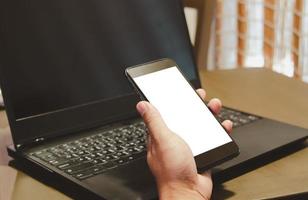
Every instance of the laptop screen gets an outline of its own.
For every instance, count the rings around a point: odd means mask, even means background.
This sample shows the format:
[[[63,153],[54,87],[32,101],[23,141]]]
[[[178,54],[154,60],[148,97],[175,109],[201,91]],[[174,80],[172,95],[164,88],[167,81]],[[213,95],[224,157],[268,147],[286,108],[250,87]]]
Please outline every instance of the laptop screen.
[[[1,20],[2,30],[0,34],[2,53],[1,57],[4,76],[9,86],[11,102],[16,119],[21,119],[75,107],[126,96],[133,92],[123,72],[126,67],[166,57],[174,59],[190,79],[196,79],[196,75],[190,45],[186,38],[187,34],[182,27],[183,21],[177,19],[180,15],[173,9],[180,4],[177,0],[158,1],[154,0],[141,1],[137,0],[130,1],[124,0],[107,1],[95,0],[64,0],[42,1],[38,0],[22,1],[13,1],[5,0],[1,12],[5,16]]]
[[[36,138],[54,137],[65,133],[111,122],[135,114],[135,105],[138,99],[125,76],[124,69],[130,66],[163,58],[170,58],[176,61],[188,78],[198,84],[198,79],[193,59],[191,46],[182,7],[180,0],[148,0],[144,1],[136,0],[114,0],[110,1],[92,0],[54,0],[50,1],[32,0],[27,1],[19,0],[15,1],[3,0],[0,7],[0,65],[1,87],[13,135],[14,143],[23,143]]]

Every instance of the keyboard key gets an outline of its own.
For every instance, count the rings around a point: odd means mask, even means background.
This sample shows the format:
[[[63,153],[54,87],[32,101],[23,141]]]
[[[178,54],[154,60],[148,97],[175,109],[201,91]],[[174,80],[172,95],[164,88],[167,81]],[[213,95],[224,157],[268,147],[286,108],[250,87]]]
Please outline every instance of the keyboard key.
[[[123,159],[120,159],[113,161],[120,165],[125,164],[128,160],[127,161],[124,157]]]
[[[221,112],[218,114],[217,119],[221,122],[228,119],[232,121],[233,121],[233,126],[234,128],[245,125],[259,119],[259,117],[252,115],[244,113],[237,111],[231,110],[226,108],[222,108]]]
[[[257,116],[249,115],[248,118],[253,121],[257,120],[259,118]]]
[[[94,174],[94,173],[89,172],[85,171],[87,172],[81,172],[74,175],[74,177],[80,180],[81,180],[92,177]]]
[[[93,163],[91,162],[86,162],[88,163],[84,163],[71,168],[66,169],[65,171],[70,174],[73,174],[77,172],[88,168],[93,166]]]
[[[88,170],[92,173],[95,174],[100,174],[108,170],[106,169],[108,168],[101,168],[100,166],[96,166]]]
[[[56,158],[58,159],[48,161],[49,164],[56,166],[60,165],[66,162],[67,160],[62,158],[60,159]]]
[[[48,161],[53,160],[57,158],[58,157],[53,154],[45,151],[40,151],[36,153],[34,153],[34,157],[35,156],[43,160]]]
[[[113,161],[109,162],[111,161],[97,165],[102,168],[108,169],[116,167],[116,165]]]
[[[70,167],[70,163],[66,163],[59,165],[58,168],[61,169],[65,169],[69,167]]]

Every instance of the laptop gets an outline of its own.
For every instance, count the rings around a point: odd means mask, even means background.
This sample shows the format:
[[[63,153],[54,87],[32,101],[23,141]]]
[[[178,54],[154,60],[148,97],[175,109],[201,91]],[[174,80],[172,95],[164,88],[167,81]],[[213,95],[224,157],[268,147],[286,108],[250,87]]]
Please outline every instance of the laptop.
[[[13,160],[10,164],[48,185],[53,187],[76,199],[149,199],[158,198],[155,181],[146,163],[146,128],[135,110],[135,106],[139,99],[127,81],[123,70],[127,67],[165,57],[175,60],[195,87],[199,88],[200,84],[182,6],[180,0],[130,0],[98,1],[64,0],[42,1],[38,0],[13,2],[8,0],[2,0],[0,22],[1,26],[0,37],[0,81],[14,144],[8,151]],[[241,150],[241,156],[225,163],[214,170],[214,175],[233,169],[241,164],[279,148],[306,140],[307,130],[238,111],[225,108],[218,117],[220,120],[229,119],[233,120],[235,126],[233,136]]]

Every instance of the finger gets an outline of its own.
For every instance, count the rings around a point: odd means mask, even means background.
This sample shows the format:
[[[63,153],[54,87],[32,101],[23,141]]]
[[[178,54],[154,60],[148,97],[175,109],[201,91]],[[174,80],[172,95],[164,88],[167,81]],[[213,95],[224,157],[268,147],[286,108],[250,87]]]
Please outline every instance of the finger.
[[[222,125],[229,134],[232,132],[233,122],[229,120],[226,120],[222,122]]]
[[[147,148],[147,152],[152,152],[152,144],[151,137],[148,133],[147,140],[147,144],[146,142]]]
[[[204,89],[200,88],[196,90],[196,91],[203,101],[204,99],[205,101],[206,96],[206,93]]]
[[[137,110],[143,119],[149,131],[149,133],[154,141],[150,141],[152,142],[163,141],[167,136],[166,135],[168,128],[162,118],[160,114],[156,108],[148,102],[144,101],[140,101],[136,106]]]
[[[222,107],[222,103],[219,99],[215,98],[213,99],[211,99],[208,104],[208,106],[214,114],[219,114],[220,111]]]

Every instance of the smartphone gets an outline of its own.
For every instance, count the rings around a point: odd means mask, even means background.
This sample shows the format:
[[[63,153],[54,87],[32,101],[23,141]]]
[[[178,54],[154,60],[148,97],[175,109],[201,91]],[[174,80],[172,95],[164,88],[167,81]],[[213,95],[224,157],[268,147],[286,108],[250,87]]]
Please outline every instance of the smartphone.
[[[199,96],[174,61],[170,59],[163,59],[127,68],[125,72],[128,79],[142,99],[148,101],[157,108],[169,129],[183,138],[190,147],[194,156],[198,169],[208,169],[225,161],[234,157],[239,154],[239,148],[212,113],[203,100]]]

